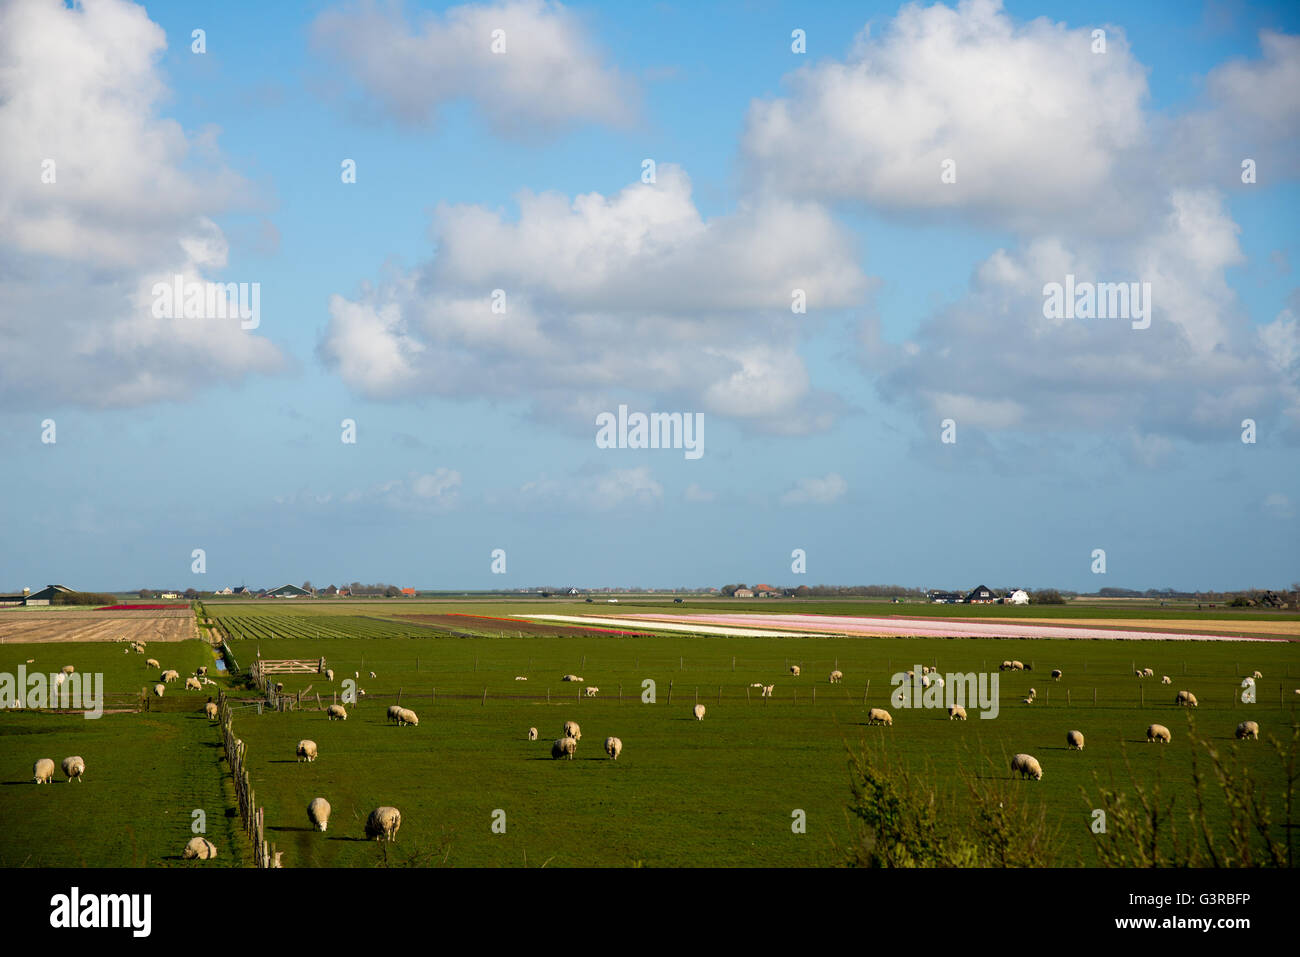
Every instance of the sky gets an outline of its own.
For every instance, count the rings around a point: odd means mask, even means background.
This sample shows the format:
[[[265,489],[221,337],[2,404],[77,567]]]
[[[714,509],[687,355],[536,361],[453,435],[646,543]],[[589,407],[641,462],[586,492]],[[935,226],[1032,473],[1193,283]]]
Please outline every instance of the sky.
[[[0,0],[0,499],[0,591],[60,582],[84,590],[384,581],[424,589],[507,589],[543,585],[673,587],[748,583],[1210,589],[1282,587],[1300,579],[1300,216],[1300,9],[1290,3],[607,3],[133,3],[122,0]],[[679,432],[652,449],[597,427],[620,410],[699,423],[694,453]]]

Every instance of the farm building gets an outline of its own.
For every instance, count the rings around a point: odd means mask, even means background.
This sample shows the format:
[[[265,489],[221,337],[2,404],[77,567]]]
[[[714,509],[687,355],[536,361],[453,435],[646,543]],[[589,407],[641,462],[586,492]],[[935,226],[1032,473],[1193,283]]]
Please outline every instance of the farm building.
[[[961,603],[965,600],[959,593],[934,590],[928,592],[929,601],[933,603]]]
[[[774,597],[781,597],[781,591],[773,586],[766,584],[760,584],[753,587],[753,591],[756,596],[761,598]]]
[[[312,593],[298,586],[290,584],[286,584],[265,592],[265,597],[276,598],[287,598],[312,597]]]
[[[1026,591],[1022,589],[1015,589],[1007,594],[1003,601],[1007,604],[1022,605],[1029,604],[1029,597]]]
[[[412,588],[402,587],[401,590],[401,594],[405,597],[416,597],[416,589]]]
[[[737,589],[734,593],[733,597],[738,598],[754,598],[754,591],[745,587],[744,589]]]
[[[966,596],[965,601],[968,603],[997,603],[999,599],[997,595],[991,590],[986,587],[981,585],[974,589]]]
[[[52,599],[60,594],[73,594],[75,590],[62,585],[48,585],[43,589],[35,593],[26,588],[20,593],[0,595],[0,606],[13,605],[49,605]]]

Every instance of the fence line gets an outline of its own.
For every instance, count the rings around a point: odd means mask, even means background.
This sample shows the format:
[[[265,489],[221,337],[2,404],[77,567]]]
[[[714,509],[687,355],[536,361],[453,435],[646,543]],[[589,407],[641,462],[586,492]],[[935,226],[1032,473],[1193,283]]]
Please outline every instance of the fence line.
[[[218,716],[226,757],[232,772],[244,832],[254,844],[254,865],[259,868],[269,868],[274,867],[277,856],[274,845],[268,845],[265,836],[264,809],[256,805],[255,798],[249,775],[244,763],[245,748],[242,741],[235,737],[232,725],[232,712],[230,703],[224,691],[219,693]]]

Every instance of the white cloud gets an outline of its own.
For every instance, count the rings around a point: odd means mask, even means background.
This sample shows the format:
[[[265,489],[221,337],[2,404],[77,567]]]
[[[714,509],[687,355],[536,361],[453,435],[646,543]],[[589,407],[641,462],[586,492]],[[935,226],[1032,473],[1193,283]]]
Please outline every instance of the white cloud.
[[[0,402],[12,406],[67,402],[93,406],[122,406],[187,396],[203,385],[281,369],[283,357],[264,337],[239,328],[238,321],[159,319],[150,314],[152,284],[182,274],[186,281],[203,281],[226,266],[227,241],[209,216],[246,200],[248,187],[222,164],[212,131],[193,137],[157,112],[168,93],[156,64],[166,44],[163,32],[139,6],[119,0],[101,0],[72,8],[53,0],[13,0],[0,6],[0,247]],[[203,355],[203,376],[194,376],[194,356]],[[41,179],[52,168],[53,183]]]
[[[521,193],[517,221],[479,206],[443,206],[437,210],[433,231],[438,255],[421,268],[350,299],[335,295],[319,352],[351,388],[375,399],[429,393],[458,397],[524,398],[533,401],[533,413],[568,414],[590,428],[593,409],[611,409],[640,395],[672,406],[732,418],[769,431],[808,432],[828,426],[835,402],[813,388],[796,346],[805,319],[790,312],[792,289],[806,290],[809,310],[840,308],[860,302],[870,285],[854,261],[853,242],[819,205],[771,199],[743,205],[729,214],[705,221],[692,202],[690,180],[678,167],[660,165],[656,185],[634,183],[613,196]],[[490,299],[495,288],[505,291],[505,313],[493,313]]]
[[[623,507],[648,507],[660,504],[663,499],[663,487],[653,476],[647,466],[625,469],[616,469],[555,479],[545,476],[524,484],[516,491],[508,494],[504,499],[526,507],[563,508],[581,511],[608,511]]]
[[[799,479],[794,486],[785,492],[779,500],[785,505],[831,505],[842,499],[848,490],[847,482],[837,473],[832,472],[821,478],[813,477]]]
[[[380,109],[404,124],[432,124],[443,105],[460,100],[472,101],[499,134],[511,136],[545,133],[586,121],[623,123],[635,109],[633,86],[619,71],[604,65],[577,16],[558,3],[533,0],[488,4],[470,4],[449,8],[443,15],[425,14],[412,26],[397,5],[380,8],[371,3],[323,12],[311,27],[316,48],[345,70],[364,92],[368,110]],[[505,53],[493,53],[494,31],[504,31]]]

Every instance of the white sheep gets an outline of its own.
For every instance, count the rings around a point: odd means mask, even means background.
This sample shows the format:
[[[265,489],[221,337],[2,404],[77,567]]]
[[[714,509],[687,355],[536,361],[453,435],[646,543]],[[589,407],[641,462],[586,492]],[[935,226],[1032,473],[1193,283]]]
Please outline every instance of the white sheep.
[[[932,679],[933,683],[939,688],[943,688],[945,685],[944,679],[938,675],[934,675]]]
[[[202,690],[202,685],[198,677],[190,676],[185,679],[185,690]]]
[[[157,683],[154,687],[154,694],[159,698],[163,697],[165,690],[165,684],[161,683]]]
[[[147,668],[160,669],[160,664],[157,659],[150,658],[146,660],[145,664]]]
[[[1198,707],[1198,703],[1194,694],[1189,691],[1179,691],[1176,697],[1176,704],[1181,706]]]
[[[562,737],[570,737],[577,741],[581,739],[581,732],[578,723],[570,720],[564,722],[562,732]]]
[[[1262,673],[1256,669],[1253,673],[1253,677],[1258,680],[1262,679]]]
[[[530,727],[528,731],[527,740],[532,741],[538,740],[538,729],[535,727]]]
[[[586,697],[595,697],[600,692],[598,687],[589,686],[584,688],[584,692]]]
[[[999,671],[1012,670],[1013,666],[1011,660],[1005,660],[1000,663],[999,667]]]
[[[206,675],[208,670],[207,666],[199,666],[196,670],[196,676],[200,678]]]
[[[399,719],[400,713],[403,709],[399,704],[393,704],[395,705],[390,705],[387,711],[387,720],[396,723]]]
[[[755,688],[760,688],[760,689],[764,687],[761,682],[750,683],[752,684],[748,687]]]
[[[696,704],[693,709],[694,716],[698,721],[702,721],[706,712],[705,706],[701,704]]]
[[[74,673],[76,669],[74,665],[66,665],[61,669],[63,674],[70,674]]]
[[[327,709],[327,720],[346,720],[348,716],[344,705],[332,704]]]
[[[1063,672],[1059,669],[1055,669],[1051,671],[1051,676],[1053,680],[1058,681],[1062,678]]]
[[[577,741],[572,737],[567,736],[556,740],[553,744],[552,751],[552,755],[553,759],[558,759],[562,757],[567,757],[571,761],[576,753]]]
[[[769,698],[773,697],[774,685],[767,685],[762,687],[762,693],[761,697]]]
[[[561,682],[581,682],[584,680],[582,678],[572,674],[567,674],[561,677]]]
[[[334,673],[333,669],[327,669],[325,673],[328,682],[334,682]]]
[[[377,675],[374,671],[370,671],[368,676],[372,679],[376,679]]]
[[[950,720],[967,720],[967,715],[963,706],[954,704],[948,709],[950,718]]]
[[[1248,720],[1241,723],[1237,726],[1235,734],[1236,738],[1241,739],[1251,738],[1258,740],[1259,734],[1259,727],[1258,723],[1252,720]]]
[[[1044,773],[1038,760],[1031,755],[1019,753],[1013,756],[1011,763],[1011,769],[1013,773],[1019,772],[1022,778],[1032,777],[1036,780],[1041,780]]]
[[[304,760],[310,763],[316,759],[318,752],[316,742],[305,739],[299,742],[296,749],[296,754],[299,764]]]
[[[1154,677],[1154,672],[1152,668],[1148,667],[1143,669],[1142,676],[1146,678]]]
[[[395,841],[397,832],[401,823],[401,814],[395,807],[387,806],[382,806],[373,810],[368,817],[365,827],[366,838],[374,837],[377,841],[382,838],[388,841]]]
[[[86,767],[84,759],[80,756],[71,756],[64,759],[61,764],[62,770],[70,783],[74,778],[80,783]]]
[[[1022,703],[1029,705],[1034,703],[1034,698],[1030,697],[1026,697],[1022,699]]]
[[[796,665],[789,665],[791,675],[797,677],[800,675],[800,666]]]
[[[403,708],[399,710],[397,717],[399,726],[409,725],[412,726],[418,726],[419,721],[418,716],[414,711]]]
[[[212,720],[216,720],[218,716],[219,710],[218,705],[214,702],[209,701],[205,705],[205,713],[207,717]]]
[[[1016,660],[1012,660],[1010,664],[1012,670],[1026,670],[1025,666],[1022,661]]]
[[[182,853],[182,858],[187,860],[194,859],[207,860],[217,857],[217,849],[212,842],[201,836],[194,836],[186,845]]]
[[[55,680],[56,687],[62,687],[65,681],[68,676],[63,673],[58,673]]]
[[[52,759],[44,758],[36,760],[33,767],[34,782],[39,784],[42,783],[52,783],[53,778],[55,771],[55,765]]]
[[[160,680],[166,683],[171,683],[179,678],[179,673],[173,669],[168,669],[162,673]]]
[[[843,676],[842,672],[837,669],[831,672],[829,677],[830,683],[839,683]]]
[[[1158,741],[1161,743],[1167,744],[1171,742],[1171,734],[1168,728],[1159,724],[1151,724],[1147,730],[1147,739],[1148,743]]]
[[[529,679],[525,676],[515,676],[514,679],[516,681],[526,681]]]
[[[621,739],[611,736],[606,739],[604,745],[605,751],[612,759],[616,761],[622,749],[622,744]]]
[[[1164,685],[1171,685],[1172,681],[1169,675],[1163,675],[1160,682]]]
[[[310,803],[307,810],[309,820],[319,832],[326,832],[331,811],[331,806],[327,800],[322,797],[316,797]]]
[[[892,726],[892,716],[887,710],[873,707],[868,711],[867,722],[870,726],[878,724],[888,726]]]
[[[1085,744],[1085,738],[1081,731],[1072,730],[1067,733],[1067,749],[1083,751]]]

